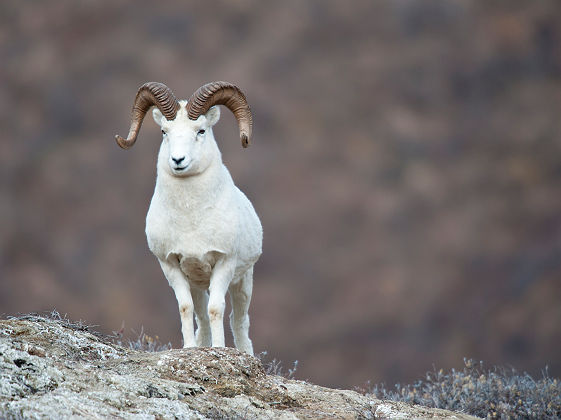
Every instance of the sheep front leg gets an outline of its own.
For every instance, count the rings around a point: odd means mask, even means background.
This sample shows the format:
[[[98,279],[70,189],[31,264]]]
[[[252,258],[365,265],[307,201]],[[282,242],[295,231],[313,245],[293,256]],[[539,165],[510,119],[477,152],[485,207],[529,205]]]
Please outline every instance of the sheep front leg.
[[[211,333],[213,347],[225,347],[225,343],[223,319],[225,306],[225,295],[232,280],[235,269],[235,262],[223,260],[217,263],[214,268],[210,279],[208,311]]]
[[[184,347],[194,347],[196,346],[194,334],[193,317],[193,307],[194,307],[189,284],[187,280],[184,276],[180,268],[176,258],[175,261],[171,260],[165,261],[159,260],[163,272],[174,292],[178,303],[181,321]]]

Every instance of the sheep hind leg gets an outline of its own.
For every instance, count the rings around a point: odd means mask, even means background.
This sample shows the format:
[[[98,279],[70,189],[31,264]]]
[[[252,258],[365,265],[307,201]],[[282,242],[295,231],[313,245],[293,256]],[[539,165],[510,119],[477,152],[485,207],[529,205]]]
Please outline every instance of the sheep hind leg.
[[[192,293],[196,318],[197,328],[195,335],[195,340],[198,347],[207,347],[211,346],[211,335],[209,319],[207,311],[208,305],[208,295],[207,291],[193,288]]]
[[[236,348],[253,356],[253,348],[252,343],[249,337],[249,326],[250,324],[248,312],[252,294],[253,280],[253,268],[250,268],[242,277],[238,283],[230,285],[229,290],[232,309],[230,316],[230,324],[233,335]]]

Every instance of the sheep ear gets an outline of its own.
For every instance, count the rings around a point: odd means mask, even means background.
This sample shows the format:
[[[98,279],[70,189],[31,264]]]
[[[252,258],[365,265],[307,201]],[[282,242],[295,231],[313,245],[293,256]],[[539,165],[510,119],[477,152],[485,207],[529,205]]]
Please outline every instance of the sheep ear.
[[[209,126],[213,126],[219,121],[220,117],[220,110],[218,106],[212,106],[205,115],[206,118],[209,124]]]
[[[152,114],[153,118],[157,125],[161,126],[164,118],[162,112],[156,107],[154,107],[152,111]]]

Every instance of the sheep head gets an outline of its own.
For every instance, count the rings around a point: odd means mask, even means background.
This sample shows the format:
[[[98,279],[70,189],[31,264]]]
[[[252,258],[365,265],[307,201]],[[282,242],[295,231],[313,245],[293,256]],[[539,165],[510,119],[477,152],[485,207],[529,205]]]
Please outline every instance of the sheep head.
[[[168,120],[158,108],[154,108],[152,112],[154,120],[161,128],[163,138],[158,159],[158,168],[165,171],[173,176],[179,177],[195,175],[203,172],[209,166],[219,153],[213,134],[212,128],[218,121],[220,117],[220,109],[216,106],[211,107],[205,114],[201,115],[195,120],[189,119],[187,109],[188,101],[179,101],[180,106],[176,116],[173,120]]]
[[[245,96],[238,87],[230,83],[217,81],[209,83],[202,86],[194,93],[184,105],[187,117],[191,121],[197,122],[216,105],[224,105],[233,112],[238,122],[241,143],[243,147],[247,147],[250,143],[252,131],[252,115]],[[161,127],[164,122],[168,123],[175,120],[181,106],[170,89],[166,85],[156,82],[148,82],[141,86],[138,91],[133,105],[130,130],[127,139],[117,135],[116,140],[120,147],[128,150],[135,142],[143,120],[148,110],[153,106],[157,108],[166,121],[159,118]],[[217,118],[214,123],[218,122]]]

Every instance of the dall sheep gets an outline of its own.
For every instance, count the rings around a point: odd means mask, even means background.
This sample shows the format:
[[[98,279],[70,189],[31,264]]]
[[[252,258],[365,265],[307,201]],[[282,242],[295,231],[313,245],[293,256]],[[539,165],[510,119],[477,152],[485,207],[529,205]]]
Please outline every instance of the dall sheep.
[[[232,307],[230,322],[236,348],[253,355],[253,346],[248,334],[249,324],[248,310],[253,288],[253,267],[262,252],[262,225],[250,201],[235,185],[228,170],[224,165],[212,129],[219,119],[220,111],[217,105],[224,105],[234,113],[238,123],[242,146],[247,147],[251,139],[252,129],[252,115],[245,97],[239,88],[227,82],[214,82],[203,85],[187,100],[177,100],[171,90],[163,83],[149,82],[139,88],[133,106],[130,130],[127,139],[117,135],[116,140],[120,147],[127,149],[134,144],[146,113],[153,105],[153,120],[161,127],[163,138],[158,155],[156,185],[146,219],[146,232],[149,248],[157,258],[178,302],[181,320],[184,347],[204,346],[225,347],[223,320],[225,305],[225,293],[229,291]],[[196,316],[197,330],[194,333],[193,312]]]

